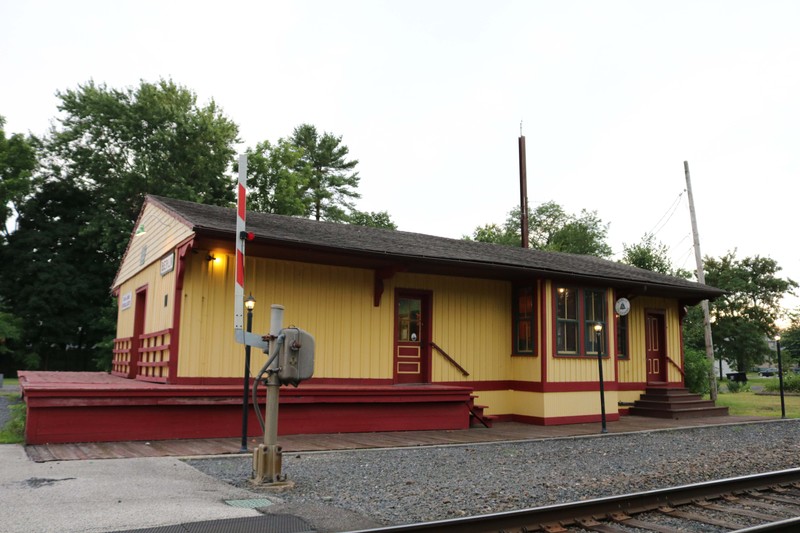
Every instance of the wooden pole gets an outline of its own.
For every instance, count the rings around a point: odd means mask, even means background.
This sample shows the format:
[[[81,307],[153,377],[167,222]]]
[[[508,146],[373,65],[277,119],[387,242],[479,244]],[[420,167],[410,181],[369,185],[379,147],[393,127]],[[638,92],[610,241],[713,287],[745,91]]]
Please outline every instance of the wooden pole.
[[[527,186],[526,163],[526,156],[525,139],[521,131],[522,127],[520,124],[519,151],[520,183],[520,201],[521,235],[521,245],[524,249],[529,247],[528,208],[527,201]]]
[[[695,211],[692,191],[688,161],[684,161],[685,177],[687,186],[687,190],[692,228],[698,282],[705,284],[704,270],[701,252]],[[710,388],[710,397],[712,401],[717,401],[717,384],[714,369],[714,353],[708,299],[701,302],[704,318],[704,335],[705,339],[706,355],[710,362],[709,378]]]

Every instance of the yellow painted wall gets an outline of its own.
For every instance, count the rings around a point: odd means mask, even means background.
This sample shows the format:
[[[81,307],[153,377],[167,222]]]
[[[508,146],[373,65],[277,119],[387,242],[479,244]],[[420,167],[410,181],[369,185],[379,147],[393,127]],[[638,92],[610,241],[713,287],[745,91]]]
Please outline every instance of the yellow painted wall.
[[[544,408],[547,418],[584,416],[601,413],[599,391],[580,392],[548,393],[543,395]],[[605,397],[605,406],[607,414],[617,414],[618,399],[617,391],[610,391],[606,390],[604,395]]]
[[[547,282],[545,291],[547,314],[547,323],[551,326],[546,328],[547,344],[547,381],[560,383],[571,382],[596,382],[599,376],[597,358],[593,356],[556,356],[556,349],[555,331],[552,325],[555,319],[553,315],[553,294],[552,283]],[[603,360],[603,369],[604,381],[616,381],[614,358],[606,356]],[[607,337],[611,342],[605,343],[611,354],[615,352],[614,340],[616,336],[615,324],[613,320],[607,320],[606,324],[607,332]],[[607,290],[606,295],[606,310],[613,310],[614,306],[613,291]]]
[[[630,356],[628,360],[619,359],[619,382],[646,382],[646,369],[645,354],[646,350],[645,331],[646,333],[645,318],[646,311],[657,310],[665,310],[666,346],[666,354],[677,364],[681,365],[681,332],[678,303],[674,300],[663,298],[641,297],[631,300],[631,310],[629,314],[629,344]],[[680,382],[682,377],[679,370],[673,364],[668,362],[668,382]]]
[[[384,282],[385,289],[379,307],[373,306],[374,270],[254,258],[247,258],[245,288],[257,299],[253,332],[269,331],[269,305],[275,303],[285,306],[284,326],[295,325],[313,334],[316,342],[315,377],[393,379],[394,288],[429,290],[433,292],[433,340],[471,374],[467,378],[436,352],[432,355],[432,381],[514,380],[513,367],[532,375],[539,367],[532,362],[511,358],[510,288],[506,282],[401,273]],[[179,377],[233,377],[242,374],[243,347],[233,340],[233,257],[216,251],[217,262],[207,262],[204,253],[190,255],[185,278]],[[256,370],[264,363],[253,357],[253,366]]]
[[[174,308],[175,269],[163,276],[160,273],[159,262],[150,265],[123,283],[119,288],[117,319],[117,339],[133,336],[134,319],[136,300],[136,290],[147,284],[147,299],[145,313],[144,333],[160,331],[172,327],[172,320]],[[121,304],[126,293],[131,295],[131,305],[126,309],[122,309]]]
[[[132,237],[113,285],[113,287],[117,287],[154,262],[158,262],[179,243],[190,237],[192,230],[154,204],[147,204],[138,223],[137,227],[144,226],[144,233]]]
[[[396,275],[386,286],[381,306],[387,306],[391,312],[394,305],[394,288],[429,290],[433,292],[433,325],[432,340],[469,372],[471,376],[465,377],[443,357],[436,352],[432,354],[433,372],[432,381],[479,381],[512,379],[511,334],[511,319],[510,315],[511,287],[509,283],[499,281],[400,273]]]

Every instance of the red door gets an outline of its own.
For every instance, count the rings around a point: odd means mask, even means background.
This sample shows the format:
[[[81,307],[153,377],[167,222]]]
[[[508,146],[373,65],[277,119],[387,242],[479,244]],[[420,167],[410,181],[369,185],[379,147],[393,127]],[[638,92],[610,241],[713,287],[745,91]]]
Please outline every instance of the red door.
[[[141,360],[140,347],[141,345],[140,336],[144,333],[148,286],[144,285],[136,290],[134,316],[134,321],[133,334],[131,342],[130,361],[127,378],[134,379],[138,374],[139,368],[138,364]]]
[[[430,297],[428,293],[401,291],[397,291],[395,301],[395,331],[394,354],[394,371],[395,383],[429,383],[430,351]]]
[[[646,313],[646,352],[647,382],[651,383],[666,382],[666,354],[664,321],[664,315],[659,313]]]

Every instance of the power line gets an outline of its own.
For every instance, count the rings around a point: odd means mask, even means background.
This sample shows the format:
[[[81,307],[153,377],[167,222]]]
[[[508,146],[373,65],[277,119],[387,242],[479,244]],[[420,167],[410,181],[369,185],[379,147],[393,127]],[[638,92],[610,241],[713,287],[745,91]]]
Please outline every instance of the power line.
[[[667,210],[656,223],[653,228],[647,233],[654,236],[663,229],[670,220],[677,210],[680,204],[680,201],[686,191],[684,188]]]

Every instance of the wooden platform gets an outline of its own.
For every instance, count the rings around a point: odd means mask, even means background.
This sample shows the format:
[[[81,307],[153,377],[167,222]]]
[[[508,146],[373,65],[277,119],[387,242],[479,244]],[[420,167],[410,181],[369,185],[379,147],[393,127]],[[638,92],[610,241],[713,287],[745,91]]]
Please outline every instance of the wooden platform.
[[[83,442],[146,441],[233,437],[241,435],[242,384],[167,385],[124,378],[101,372],[41,372],[25,371],[19,373],[21,390],[27,406],[26,443],[32,444]],[[304,383],[297,387],[282,387],[280,394],[279,432],[289,434],[468,429],[470,421],[469,404],[473,391],[471,387],[442,385],[408,385],[396,386],[389,384],[362,385],[310,384]],[[249,434],[255,437],[260,433],[254,409],[250,409],[248,422]],[[259,400],[262,412],[266,396],[266,388],[261,386]]]
[[[437,431],[409,431],[336,434],[290,435],[278,437],[284,453],[442,445],[475,444],[493,442],[534,440],[595,435],[600,435],[600,423],[557,426],[540,426],[511,422],[496,422],[492,428]],[[241,438],[180,440],[33,445],[25,446],[28,456],[35,462],[173,456],[183,457],[234,454],[239,454]],[[608,423],[607,427],[610,434],[729,424],[766,423],[780,421],[779,419],[759,417],[714,417],[677,420],[626,416],[617,421]],[[249,444],[251,449],[260,443],[261,439],[251,438]]]

